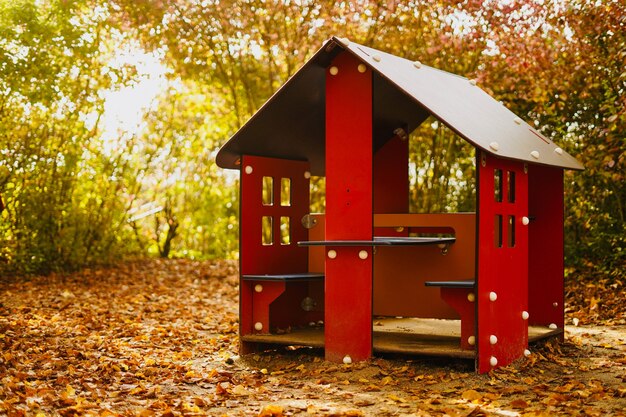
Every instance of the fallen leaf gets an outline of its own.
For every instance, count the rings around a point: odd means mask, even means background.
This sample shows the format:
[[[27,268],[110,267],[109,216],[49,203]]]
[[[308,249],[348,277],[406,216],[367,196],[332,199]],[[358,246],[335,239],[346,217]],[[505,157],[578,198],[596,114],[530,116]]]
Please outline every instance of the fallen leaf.
[[[244,396],[249,395],[249,391],[242,385],[241,384],[234,386],[231,391],[233,395]]]
[[[462,393],[462,398],[468,401],[477,401],[482,400],[483,397],[484,396],[475,390],[471,389],[467,390]]]
[[[524,409],[528,407],[529,405],[525,400],[521,399],[515,399],[517,400],[513,400],[510,404],[511,407],[519,409]]]
[[[279,405],[275,405],[271,404],[270,405],[266,405],[260,412],[257,417],[282,417],[285,415],[283,414],[284,410],[283,407]]]

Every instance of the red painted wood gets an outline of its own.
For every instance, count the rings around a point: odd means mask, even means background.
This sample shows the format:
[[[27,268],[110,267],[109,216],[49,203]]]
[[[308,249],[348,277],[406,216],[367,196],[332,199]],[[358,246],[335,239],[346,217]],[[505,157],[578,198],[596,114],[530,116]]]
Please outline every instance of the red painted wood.
[[[301,224],[301,218],[309,212],[309,180],[305,175],[309,168],[308,162],[286,160],[244,155],[241,162],[240,205],[240,275],[296,273],[308,271],[308,249],[296,246],[298,241],[307,240],[308,232]],[[255,320],[262,320],[265,330],[271,326],[271,318],[259,311],[269,311],[270,305],[277,296],[272,299],[262,296],[255,296],[253,282],[240,280],[240,335],[252,334]],[[274,245],[262,245],[262,219],[264,215],[273,217],[274,235]],[[266,176],[274,178],[273,185],[274,203],[270,206],[263,205],[262,193],[263,189],[263,179]],[[280,244],[280,216],[290,217],[291,244],[287,245]],[[291,182],[291,205],[282,207],[280,198],[281,178],[289,178]],[[254,346],[242,343],[240,348],[242,354],[254,350]],[[299,315],[302,311],[292,311],[293,316]]]
[[[303,272],[307,272],[307,249],[298,247],[297,241],[307,240],[308,233],[301,223],[302,217],[309,212],[309,178],[304,178],[309,166],[307,162],[250,156],[245,155],[242,159],[241,188],[240,253],[242,275],[257,274],[273,274]],[[262,245],[262,235],[261,220],[263,216],[272,216],[274,220],[274,237],[275,241],[273,245]],[[262,196],[262,181],[265,176],[274,178],[274,203],[271,207],[263,205]],[[278,241],[280,234],[280,216],[287,216],[291,218],[291,245],[281,245]],[[280,206],[280,178],[291,178],[291,206]],[[246,167],[251,167],[252,171],[246,174]]]
[[[374,204],[374,213],[408,213],[409,209],[409,175],[408,171],[409,153],[408,140],[395,136],[374,154],[373,182]]]
[[[372,240],[372,168],[373,164],[372,149],[372,75],[369,69],[362,73],[358,71],[359,61],[345,52],[338,55],[327,69],[326,82],[326,219],[325,230],[326,240],[354,239]],[[372,355],[372,248],[328,247],[327,250],[336,250],[337,256],[334,260],[326,257],[325,266],[325,353],[327,360],[340,361],[348,354],[352,360],[364,360]],[[367,251],[368,256],[364,261],[357,256],[361,250]],[[330,67],[335,67],[339,70],[335,76],[331,74]]]
[[[440,290],[441,298],[459,314],[461,321],[461,339],[460,344],[463,349],[471,350],[475,347],[469,343],[469,337],[476,335],[476,322],[475,318],[476,309],[475,302],[468,301],[468,296],[470,293],[474,294],[474,289],[458,288],[448,288],[442,287]]]
[[[252,317],[253,333],[270,333],[270,306],[279,296],[285,292],[286,284],[285,282],[267,282],[253,281],[254,285],[252,288],[253,292],[252,299]],[[262,329],[259,330],[254,327],[258,323],[262,324]],[[256,291],[255,287],[263,290],[261,291]]]
[[[483,374],[494,368],[490,363],[492,357],[497,360],[497,366],[504,366],[523,356],[528,342],[528,322],[522,318],[522,312],[528,310],[528,227],[522,224],[522,216],[528,216],[528,175],[524,171],[524,163],[516,161],[500,159],[484,154],[478,156],[477,167],[479,180],[478,199],[477,309],[477,323],[478,371]],[[494,196],[494,169],[502,169],[504,179],[507,172],[515,172],[515,203],[507,202],[508,189],[506,180],[502,180],[502,202],[497,202]],[[503,216],[502,238],[503,246],[497,248],[494,242],[494,218],[497,214]],[[507,247],[508,235],[506,220],[510,215],[515,216],[515,247]],[[490,292],[496,293],[497,301],[490,301]],[[497,339],[497,343],[491,345],[490,338],[493,334]]]
[[[240,336],[253,333],[253,328],[253,283],[250,281],[245,281],[240,279],[239,298],[239,332]],[[239,353],[243,355],[255,351],[255,345],[241,341],[240,338]]]
[[[564,328],[564,319],[563,232],[564,211],[563,194],[563,170],[559,168],[531,165],[529,169],[529,214],[534,217],[529,226],[529,324],[534,325],[546,325],[555,324],[560,328]]]
[[[279,329],[284,331],[293,326],[304,326],[312,322],[316,322],[324,319],[323,312],[323,281],[303,281],[297,282],[257,280],[251,281],[245,280],[246,285],[251,282],[252,296],[252,333],[268,334],[273,333]],[[303,311],[302,302],[307,296],[316,302],[316,307],[310,311]],[[261,323],[261,330],[255,329],[256,323]]]

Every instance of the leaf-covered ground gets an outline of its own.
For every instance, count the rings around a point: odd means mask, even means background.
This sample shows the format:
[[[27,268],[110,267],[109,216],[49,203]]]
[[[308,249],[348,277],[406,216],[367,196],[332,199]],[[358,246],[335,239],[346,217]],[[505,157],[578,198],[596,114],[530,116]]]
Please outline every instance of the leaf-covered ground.
[[[73,275],[40,277],[23,282],[0,282],[0,415],[16,416],[81,415],[106,416],[306,416],[405,416],[626,415],[626,331],[621,282],[590,287],[575,279],[568,283],[568,324],[578,319],[578,326],[568,326],[565,343],[551,342],[534,348],[531,357],[486,375],[473,374],[473,364],[465,361],[388,357],[351,365],[339,365],[325,362],[321,351],[307,349],[285,350],[237,358],[237,266],[231,262],[149,261],[121,264],[115,268],[86,270]]]

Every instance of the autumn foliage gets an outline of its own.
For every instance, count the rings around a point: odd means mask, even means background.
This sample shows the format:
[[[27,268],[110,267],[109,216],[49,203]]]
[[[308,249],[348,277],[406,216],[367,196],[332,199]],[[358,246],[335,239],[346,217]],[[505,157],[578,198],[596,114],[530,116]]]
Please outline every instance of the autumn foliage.
[[[583,162],[587,170],[566,174],[566,265],[622,281],[626,250],[624,164],[625,109],[626,7],[622,1],[442,1],[432,2],[366,1],[350,2],[320,1],[78,0],[0,0],[0,208],[0,271],[4,273],[43,273],[73,270],[126,257],[151,255],[217,259],[237,256],[237,181],[214,166],[215,150],[259,108],[330,35],[337,35],[477,80],[479,85]],[[475,191],[472,149],[442,125],[430,119],[411,136],[412,210],[436,212],[475,209]],[[162,64],[166,86],[146,110],[138,128],[107,132],[107,93],[138,84],[148,76],[140,63],[128,57],[140,51]],[[323,184],[314,178],[314,198],[323,194]]]
[[[388,357],[347,365],[325,362],[321,351],[307,348],[262,352],[241,358],[237,356],[238,282],[236,265],[232,262],[203,262],[184,260],[154,260],[128,263],[105,269],[85,269],[77,273],[34,277],[25,282],[4,282],[0,283],[0,415],[17,416],[268,416],[478,416],[501,415],[547,416],[581,414],[603,416],[622,415],[626,405],[626,334],[624,330],[626,315],[622,310],[612,310],[582,297],[568,297],[568,324],[577,317],[580,326],[567,326],[567,342],[531,346],[532,356],[485,375],[475,375],[473,361],[408,357]],[[577,287],[578,293],[586,295],[586,289]],[[603,327],[588,326],[603,322]]]

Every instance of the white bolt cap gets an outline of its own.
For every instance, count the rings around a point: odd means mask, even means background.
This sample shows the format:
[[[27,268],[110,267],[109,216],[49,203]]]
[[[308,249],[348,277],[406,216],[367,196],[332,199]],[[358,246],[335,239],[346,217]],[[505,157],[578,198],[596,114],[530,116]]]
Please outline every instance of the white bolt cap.
[[[346,46],[348,46],[350,44],[350,40],[348,38],[344,37],[339,39],[341,40],[341,42]]]
[[[475,300],[475,294],[473,293],[469,293],[467,296],[467,300],[470,302],[474,302]]]
[[[248,165],[244,168],[245,173],[247,174],[251,174],[253,171],[253,170],[252,166]]]
[[[517,117],[514,120],[515,123],[519,125],[523,122],[522,121],[521,118]]]
[[[260,284],[256,284],[254,288],[255,292],[259,293],[263,291],[263,286]]]
[[[539,159],[539,155],[540,156],[538,151],[535,150],[530,153],[530,154],[533,158],[538,159]]]
[[[526,349],[524,351],[524,355],[527,357],[531,355],[531,354],[530,350]]]
[[[309,179],[311,178],[311,174],[310,171],[305,171],[304,173],[304,177],[305,179]]]
[[[554,152],[558,154],[558,155],[562,155],[563,153],[563,152],[562,148],[558,147],[554,149]]]
[[[498,362],[497,358],[494,356],[493,355],[490,359],[490,365],[493,367],[497,366]]]
[[[558,328],[556,324],[555,323],[551,323],[548,327],[551,329],[553,329],[553,330]]]
[[[476,345],[475,344],[475,336],[469,336],[468,339],[468,344],[472,346]]]
[[[491,335],[489,339],[489,341],[491,345],[495,345],[498,341],[498,340],[497,336],[493,335]]]
[[[329,250],[327,254],[330,259],[335,259],[337,256],[337,252],[334,250]]]
[[[415,68],[419,69],[423,66],[422,65],[420,61],[414,61],[413,65],[414,65]]]
[[[381,61],[381,59],[380,55],[373,55],[372,58],[374,61],[379,62]]]
[[[339,71],[338,67],[334,66],[331,66],[329,70],[330,74],[334,76],[335,75],[337,75]]]
[[[470,81],[469,79],[469,83],[473,86],[475,86],[477,83],[475,79],[471,79]]]
[[[263,329],[263,324],[260,322],[256,322],[254,326],[255,330],[260,331]]]
[[[365,73],[367,68],[364,64],[359,64],[357,68],[359,73]]]
[[[359,258],[363,260],[367,259],[368,257],[368,252],[365,250],[361,250],[359,253]]]
[[[352,362],[352,360],[350,356],[349,355],[345,355],[347,356],[344,356],[343,361],[344,364],[351,364]]]
[[[529,313],[527,311],[523,311],[522,314],[523,321],[524,320],[528,320],[529,316]]]
[[[499,143],[494,141],[489,144],[489,147],[494,151],[498,151],[499,149]]]
[[[497,299],[497,293],[495,292],[491,292],[490,291],[489,296],[490,301],[496,301]]]
[[[529,224],[530,220],[528,217],[524,216],[522,218],[522,224],[526,226],[527,225]]]

